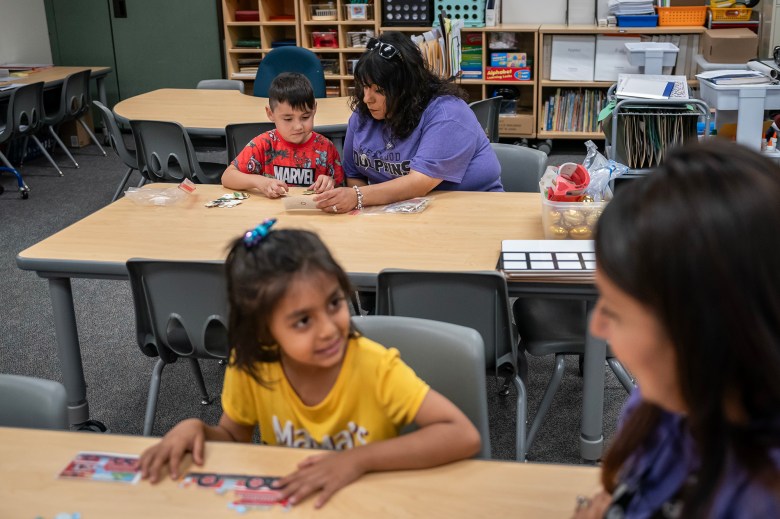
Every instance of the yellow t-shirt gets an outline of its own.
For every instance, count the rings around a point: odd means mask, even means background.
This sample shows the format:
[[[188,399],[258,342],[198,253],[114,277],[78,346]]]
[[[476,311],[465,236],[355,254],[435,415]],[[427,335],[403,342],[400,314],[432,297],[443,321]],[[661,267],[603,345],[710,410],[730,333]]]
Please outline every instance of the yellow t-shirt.
[[[302,402],[285,377],[280,363],[262,363],[260,367],[263,380],[272,382],[268,389],[255,382],[245,371],[232,367],[227,367],[222,395],[222,410],[234,421],[243,425],[259,425],[263,443],[301,448],[321,448],[333,450],[342,450],[398,436],[401,428],[413,421],[430,387],[401,360],[397,349],[388,349],[364,337],[349,340],[340,372],[331,391],[318,405],[308,406]]]

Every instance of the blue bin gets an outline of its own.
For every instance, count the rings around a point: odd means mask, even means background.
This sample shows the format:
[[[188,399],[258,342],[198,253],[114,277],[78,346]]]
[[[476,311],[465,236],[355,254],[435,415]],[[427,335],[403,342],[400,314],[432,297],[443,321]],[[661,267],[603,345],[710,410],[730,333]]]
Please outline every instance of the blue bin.
[[[617,25],[621,27],[654,27],[658,25],[658,15],[655,14],[649,15],[617,15]]]

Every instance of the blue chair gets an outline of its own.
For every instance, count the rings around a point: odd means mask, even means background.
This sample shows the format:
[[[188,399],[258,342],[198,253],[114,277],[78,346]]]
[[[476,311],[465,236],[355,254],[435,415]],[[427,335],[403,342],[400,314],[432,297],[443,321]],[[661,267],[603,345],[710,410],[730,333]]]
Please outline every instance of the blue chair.
[[[320,60],[312,51],[299,47],[289,46],[275,48],[264,57],[259,65],[254,84],[253,95],[257,97],[268,97],[268,91],[271,83],[278,74],[285,72],[297,72],[306,76],[311,81],[316,99],[326,97],[325,77]]]

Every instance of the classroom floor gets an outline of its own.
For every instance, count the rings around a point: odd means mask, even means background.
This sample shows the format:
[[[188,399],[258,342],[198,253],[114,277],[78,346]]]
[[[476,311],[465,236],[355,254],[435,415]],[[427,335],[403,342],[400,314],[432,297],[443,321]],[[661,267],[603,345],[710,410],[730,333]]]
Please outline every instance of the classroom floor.
[[[48,286],[45,280],[16,267],[15,258],[20,251],[108,204],[126,168],[112,151],[104,158],[92,144],[73,153],[81,167],[75,170],[61,151],[53,154],[65,175],[62,179],[44,159],[38,157],[24,165],[22,172],[31,191],[29,200],[20,200],[12,174],[0,173],[0,184],[6,191],[0,197],[0,335],[0,372],[60,380]],[[74,279],[73,291],[90,407],[92,417],[105,423],[112,433],[140,435],[150,375],[156,359],[144,356],[136,345],[131,293],[126,281]],[[562,463],[581,463],[578,447],[582,379],[578,376],[576,359],[569,359],[560,390],[529,454],[529,460]],[[217,399],[210,406],[201,406],[187,363],[179,362],[164,369],[154,434],[161,435],[180,420],[194,415],[215,423],[221,411],[218,398],[223,370],[216,362],[203,362],[202,367],[207,386]],[[514,392],[507,397],[498,397],[496,380],[489,378],[491,442],[494,458],[514,459]],[[529,417],[533,417],[552,370],[552,358],[529,358]],[[604,421],[606,438],[610,439],[626,392],[607,369]],[[581,141],[554,144],[550,159],[551,164],[582,160],[585,149]],[[208,158],[213,161],[224,157],[224,153],[211,151]]]

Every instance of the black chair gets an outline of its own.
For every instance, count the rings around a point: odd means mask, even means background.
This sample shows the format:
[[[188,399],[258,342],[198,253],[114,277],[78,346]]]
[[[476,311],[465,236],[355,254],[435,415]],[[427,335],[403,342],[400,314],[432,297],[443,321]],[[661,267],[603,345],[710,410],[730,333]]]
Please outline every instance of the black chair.
[[[486,134],[490,142],[498,142],[499,138],[499,119],[500,105],[503,98],[500,95],[495,97],[473,102],[469,104],[470,107],[475,114]]]
[[[211,403],[197,359],[226,359],[228,354],[228,309],[226,279],[223,262],[156,261],[139,259],[129,259],[127,266],[134,303],[138,344],[142,352],[149,356],[159,356],[152,375],[149,390],[143,430],[145,436],[151,435],[155,416],[161,377],[164,367],[180,358],[186,359],[190,364],[204,405]]]
[[[65,388],[60,382],[31,377],[7,374],[0,374],[0,426],[7,427],[18,427],[63,430],[69,429],[67,411],[67,400]]]
[[[176,122],[131,120],[130,123],[134,138],[140,171],[148,182],[180,182],[187,178],[194,182],[206,184],[219,184],[226,165],[207,162],[199,162],[189,136],[184,128]]]
[[[44,106],[46,112],[44,122],[49,132],[73,163],[76,168],[80,167],[71,153],[58,136],[56,131],[63,122],[74,120],[78,122],[88,134],[93,142],[97,145],[104,157],[107,155],[98,140],[83,119],[90,108],[90,97],[89,82],[91,74],[89,69],[69,75],[64,80],[60,92],[58,104],[54,106]]]
[[[275,48],[265,56],[259,65],[254,84],[253,93],[254,97],[268,97],[268,90],[273,79],[279,74],[285,72],[297,72],[303,74],[310,80],[316,98],[326,98],[326,88],[324,74],[320,60],[314,52],[304,48],[293,46]]]
[[[240,123],[227,125],[225,128],[227,144],[227,156],[228,164],[235,159],[244,147],[256,136],[266,132],[275,128],[275,124],[271,122],[258,122],[254,123]]]
[[[99,109],[104,125],[107,129],[110,143],[112,147],[120,158],[128,168],[124,176],[120,182],[112,199],[112,202],[118,199],[134,170],[139,170],[138,160],[136,151],[127,148],[120,130],[113,113],[108,108],[98,101],[93,101],[93,105]],[[143,177],[141,183],[144,182]]]

